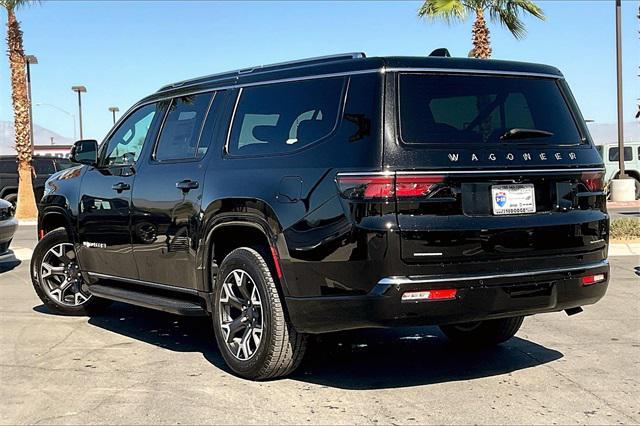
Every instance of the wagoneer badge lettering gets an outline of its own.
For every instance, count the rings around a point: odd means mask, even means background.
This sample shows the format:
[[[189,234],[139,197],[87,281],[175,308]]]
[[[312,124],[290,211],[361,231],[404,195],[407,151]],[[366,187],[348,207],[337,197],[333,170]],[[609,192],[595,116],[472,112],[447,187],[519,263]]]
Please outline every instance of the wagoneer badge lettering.
[[[557,161],[561,161],[567,158],[570,160],[576,160],[577,156],[575,152],[569,152],[565,158],[561,152],[555,152],[551,157]],[[448,153],[448,157],[451,162],[459,162],[460,158],[460,153]],[[521,154],[523,161],[532,161],[532,154],[529,152],[525,152]],[[504,159],[508,161],[513,161],[516,159],[516,155],[510,152],[504,155]],[[539,152],[538,156],[540,160],[545,161],[549,159],[549,156],[544,152]],[[494,153],[489,153],[486,158],[491,161],[496,161],[499,157]],[[480,161],[480,156],[475,153],[471,153],[471,161],[474,162]]]

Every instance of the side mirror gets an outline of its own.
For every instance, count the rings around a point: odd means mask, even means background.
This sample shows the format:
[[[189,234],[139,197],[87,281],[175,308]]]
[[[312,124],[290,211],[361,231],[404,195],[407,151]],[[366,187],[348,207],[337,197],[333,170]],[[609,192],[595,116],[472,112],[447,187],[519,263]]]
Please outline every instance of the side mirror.
[[[98,142],[95,140],[80,140],[75,142],[71,150],[70,160],[75,163],[83,164],[92,166],[97,164],[98,146]]]

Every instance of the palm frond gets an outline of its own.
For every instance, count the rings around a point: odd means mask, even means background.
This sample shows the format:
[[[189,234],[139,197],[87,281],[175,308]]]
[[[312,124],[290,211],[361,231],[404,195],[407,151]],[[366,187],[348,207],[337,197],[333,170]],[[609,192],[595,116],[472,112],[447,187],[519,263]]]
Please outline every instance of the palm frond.
[[[520,39],[526,36],[526,28],[520,17],[525,14],[530,14],[539,19],[545,19],[542,9],[536,5],[532,0],[491,0],[489,7],[489,14],[491,19],[498,22],[509,30],[515,38]]]
[[[437,19],[442,18],[448,23],[465,19],[469,11],[468,0],[425,0],[421,7],[418,9],[418,17],[427,17],[433,19]]]
[[[15,10],[24,6],[27,6],[31,4],[38,4],[42,1],[40,0],[0,0],[0,6],[8,10]]]

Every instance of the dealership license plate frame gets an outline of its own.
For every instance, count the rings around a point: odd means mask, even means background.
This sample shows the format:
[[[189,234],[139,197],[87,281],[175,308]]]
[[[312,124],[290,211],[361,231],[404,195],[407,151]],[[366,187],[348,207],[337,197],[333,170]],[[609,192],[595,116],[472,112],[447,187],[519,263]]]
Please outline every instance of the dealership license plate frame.
[[[505,184],[501,185],[491,185],[491,199],[493,215],[499,216],[532,214],[536,212],[535,192],[535,188],[533,184]]]

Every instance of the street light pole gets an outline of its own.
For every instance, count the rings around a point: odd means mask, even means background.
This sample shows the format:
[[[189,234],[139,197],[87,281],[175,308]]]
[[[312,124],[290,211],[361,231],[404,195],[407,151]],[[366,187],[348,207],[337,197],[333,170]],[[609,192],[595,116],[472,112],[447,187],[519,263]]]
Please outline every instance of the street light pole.
[[[72,91],[77,92],[78,96],[78,100],[79,120],[79,126],[80,140],[84,139],[83,138],[82,112],[81,93],[86,92],[87,92],[87,90],[85,86],[72,86]]]
[[[108,109],[111,113],[112,112],[113,118],[113,122],[114,126],[116,122],[116,115],[115,117],[116,112],[119,112],[119,108],[117,107],[109,107]]]
[[[33,150],[34,143],[33,116],[33,103],[31,86],[31,82],[30,65],[38,63],[37,57],[33,55],[25,55],[27,82],[28,89],[29,107],[30,129],[30,142]]]
[[[621,25],[621,0],[616,0],[616,46],[617,68],[617,109],[619,161],[619,168],[620,172],[618,178],[621,179],[626,179],[625,169],[624,140],[624,131],[623,127],[624,123],[623,108],[622,81],[622,48]]]

